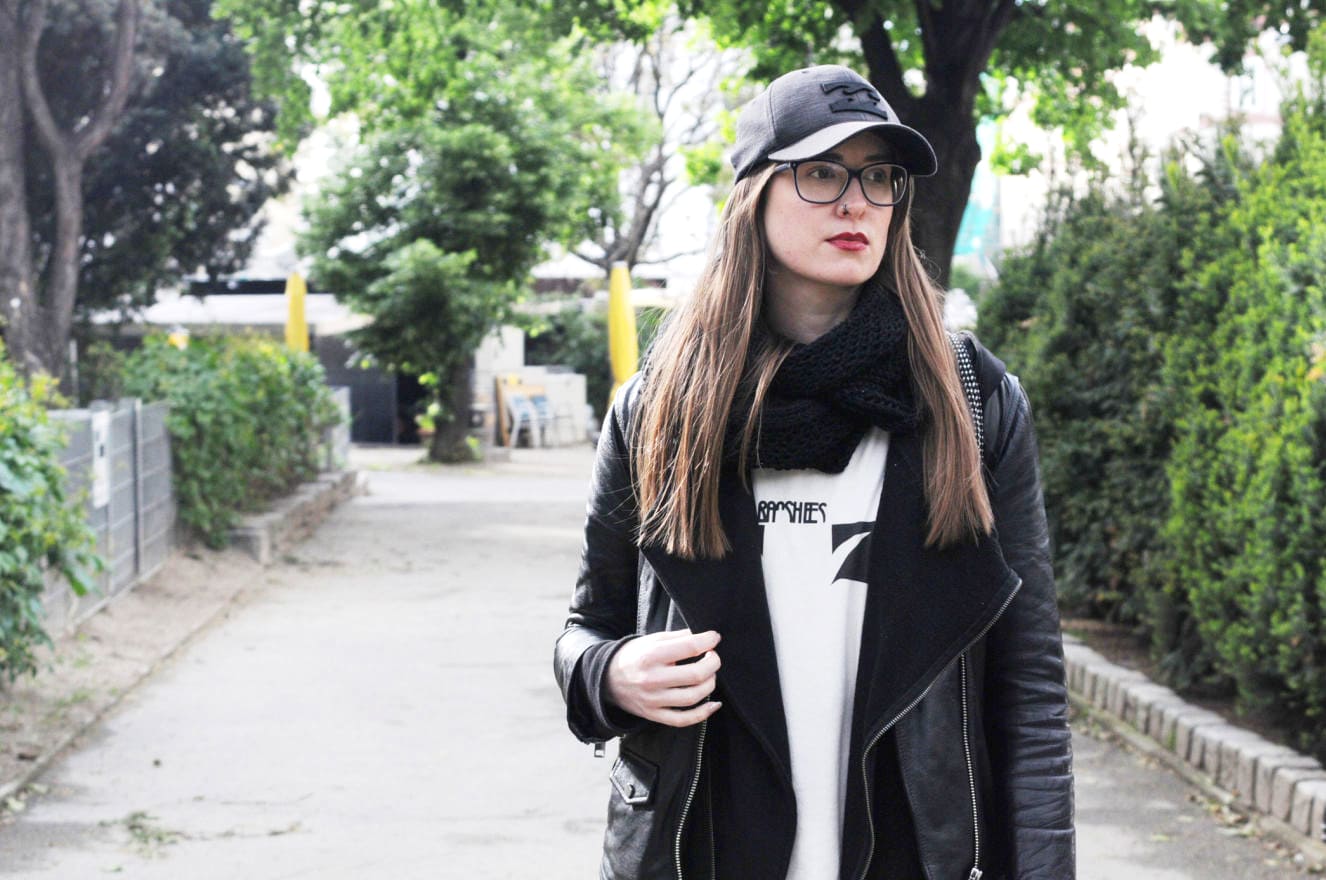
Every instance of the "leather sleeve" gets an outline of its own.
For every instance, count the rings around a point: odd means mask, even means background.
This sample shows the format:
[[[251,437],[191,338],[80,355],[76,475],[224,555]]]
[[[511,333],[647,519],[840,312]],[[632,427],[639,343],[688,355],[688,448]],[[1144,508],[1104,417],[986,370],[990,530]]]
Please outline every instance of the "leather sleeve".
[[[606,701],[605,675],[612,656],[636,631],[636,600],[638,551],[633,538],[637,520],[624,427],[627,411],[623,401],[634,395],[635,379],[619,389],[617,404],[610,408],[600,435],[588,502],[580,565],[565,627],[557,641],[554,654],[554,673],[566,702],[568,726],[584,742],[599,742],[625,734],[648,723],[615,707]]]
[[[987,423],[993,428],[991,488],[997,534],[1006,561],[1024,583],[987,637],[985,696],[987,739],[991,756],[997,813],[1008,818],[1004,826],[1009,880],[1071,880],[1076,875],[1071,740],[1057,596],[1050,559],[1050,543],[1042,496],[1037,448],[1029,404],[1017,378],[1007,373],[987,405]]]

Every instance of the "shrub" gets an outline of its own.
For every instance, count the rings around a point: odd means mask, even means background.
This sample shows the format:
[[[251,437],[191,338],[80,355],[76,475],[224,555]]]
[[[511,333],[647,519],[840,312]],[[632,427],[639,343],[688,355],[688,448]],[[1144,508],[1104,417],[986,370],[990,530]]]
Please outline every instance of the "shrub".
[[[1051,202],[1038,237],[1027,250],[1004,259],[998,283],[983,299],[977,331],[1020,377],[1033,404],[1040,438],[1047,512],[1053,538],[1057,579],[1066,605],[1082,613],[1134,622],[1145,614],[1169,495],[1164,470],[1173,430],[1161,374],[1164,339],[1176,330],[1182,253],[1191,247],[1196,233],[1230,196],[1213,170],[1222,160],[1214,155],[1199,176],[1189,175],[1176,160],[1169,163],[1157,200],[1139,183],[1113,194],[1100,182],[1079,199],[1059,194]]]
[[[340,419],[320,365],[312,355],[293,351],[265,336],[217,336],[193,337],[183,349],[171,346],[163,336],[150,337],[127,359],[124,381],[125,393],[147,400],[166,400],[170,406],[167,427],[171,436],[174,484],[181,521],[209,546],[222,547],[241,513],[252,510],[316,474],[318,446],[322,431]]]
[[[1245,178],[1227,221],[1198,245],[1207,261],[1192,277],[1193,305],[1209,322],[1210,332],[1176,335],[1166,351],[1165,377],[1177,387],[1177,437],[1167,470],[1173,499],[1164,534],[1170,549],[1164,594],[1167,628],[1158,634],[1171,668],[1187,678],[1222,676],[1234,681],[1241,706],[1272,712],[1308,748],[1326,754],[1326,417],[1326,289],[1326,136],[1321,97],[1292,101],[1284,113],[1284,131],[1273,158]]]
[[[564,365],[586,376],[587,399],[599,416],[606,412],[608,399],[614,384],[608,350],[607,310],[586,311],[577,306],[570,306],[528,327],[525,354],[526,363]],[[639,350],[643,354],[652,342],[666,313],[663,309],[652,308],[637,309],[636,319]]]
[[[48,568],[64,576],[77,595],[87,593],[89,575],[103,566],[93,553],[94,537],[85,520],[83,506],[71,502],[64,493],[64,471],[57,462],[64,440],[47,416],[45,405],[53,401],[53,384],[41,378],[26,383],[9,364],[0,343],[0,673],[9,681],[36,671],[35,648],[51,642],[43,626],[42,597]]]

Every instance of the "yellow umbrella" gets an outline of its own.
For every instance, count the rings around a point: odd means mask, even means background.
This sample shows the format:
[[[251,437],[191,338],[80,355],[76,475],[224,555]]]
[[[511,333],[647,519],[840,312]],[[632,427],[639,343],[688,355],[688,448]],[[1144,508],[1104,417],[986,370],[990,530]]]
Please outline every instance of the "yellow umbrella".
[[[609,352],[614,382],[608,403],[611,407],[611,402],[621,384],[638,370],[638,341],[634,310],[631,304],[631,287],[627,263],[619,261],[613,264],[610,274],[608,316],[609,342]]]
[[[285,290],[288,306],[288,316],[285,328],[285,343],[292,349],[305,352],[309,351],[309,337],[305,311],[306,285],[304,280],[298,272],[293,272],[287,279]]]

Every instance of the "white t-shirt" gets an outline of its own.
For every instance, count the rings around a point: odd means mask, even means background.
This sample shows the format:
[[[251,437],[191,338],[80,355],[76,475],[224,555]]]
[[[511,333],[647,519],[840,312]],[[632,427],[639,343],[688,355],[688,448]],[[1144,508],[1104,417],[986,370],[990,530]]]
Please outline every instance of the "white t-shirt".
[[[854,692],[867,587],[866,580],[870,544],[881,495],[890,435],[873,428],[861,440],[844,472],[835,475],[812,470],[754,470],[753,487],[762,539],[762,564],[786,718],[793,784],[797,802],[797,827],[787,880],[837,880]]]

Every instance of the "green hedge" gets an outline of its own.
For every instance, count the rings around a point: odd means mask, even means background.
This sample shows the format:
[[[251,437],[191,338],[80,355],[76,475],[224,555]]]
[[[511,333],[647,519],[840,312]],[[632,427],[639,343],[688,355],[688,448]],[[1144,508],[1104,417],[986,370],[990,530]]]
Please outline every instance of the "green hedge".
[[[1286,110],[1284,132],[1274,156],[1241,182],[1239,200],[1204,242],[1202,263],[1189,278],[1191,316],[1184,331],[1168,341],[1164,376],[1176,389],[1176,443],[1167,465],[1172,509],[1164,530],[1169,552],[1157,608],[1164,627],[1156,635],[1170,665],[1189,677],[1229,677],[1236,683],[1241,704],[1277,714],[1282,724],[1300,730],[1304,743],[1326,750],[1326,571],[1326,384],[1321,380],[1326,351],[1326,135],[1319,103],[1300,99]]]
[[[1267,712],[1304,747],[1326,756],[1326,330],[1326,46],[1326,37],[1316,44],[1311,88],[1283,109],[1284,132],[1273,154],[1258,164],[1230,137],[1193,169],[1192,156],[1168,162],[1162,179],[1056,202],[1032,247],[1003,261],[999,283],[982,302],[978,331],[1023,379],[1034,404],[1063,601],[1074,610],[1132,622],[1150,635],[1164,675],[1181,689],[1231,691],[1242,708]]]
[[[1169,161],[1156,198],[1141,181],[1112,192],[1102,183],[1081,197],[1055,193],[1034,244],[1002,261],[999,283],[981,302],[977,333],[1019,374],[1034,405],[1040,439],[1046,502],[1056,554],[1056,572],[1064,603],[1077,613],[1134,623],[1148,611],[1147,587],[1153,583],[1169,498],[1165,469],[1174,429],[1168,387],[1162,376],[1165,340],[1179,327],[1186,256],[1234,197],[1228,166],[1238,155],[1222,152],[1206,157],[1198,174],[1187,173],[1176,156]]]
[[[45,628],[41,601],[48,567],[63,575],[78,595],[88,592],[87,576],[103,567],[92,551],[94,536],[86,525],[84,508],[64,495],[64,472],[57,462],[65,443],[62,435],[48,419],[45,406],[54,401],[53,385],[41,377],[28,384],[11,366],[0,343],[0,675],[9,681],[36,671],[35,648],[51,642]]]
[[[222,547],[242,512],[254,510],[316,474],[319,443],[324,429],[340,419],[320,365],[311,354],[295,352],[267,336],[217,336],[192,337],[183,349],[174,347],[162,336],[151,337],[126,360],[123,387],[126,394],[151,401],[164,400],[171,405],[167,425],[171,438],[174,482],[180,521],[209,546]]]

